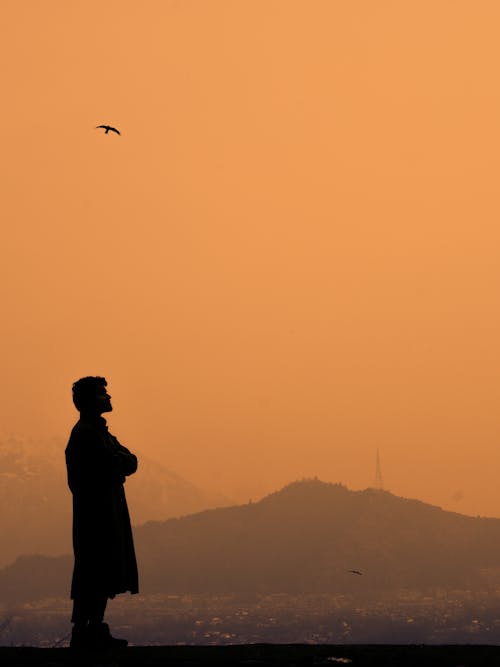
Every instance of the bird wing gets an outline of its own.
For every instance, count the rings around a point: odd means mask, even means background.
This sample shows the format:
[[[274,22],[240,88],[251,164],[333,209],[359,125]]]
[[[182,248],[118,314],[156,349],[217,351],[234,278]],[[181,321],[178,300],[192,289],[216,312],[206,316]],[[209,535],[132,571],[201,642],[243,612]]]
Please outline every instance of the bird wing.
[[[119,135],[121,135],[121,133],[115,128],[111,126],[105,125],[98,125],[100,126],[96,126],[96,129],[100,128],[105,129],[108,133],[108,131],[112,131],[118,134]]]

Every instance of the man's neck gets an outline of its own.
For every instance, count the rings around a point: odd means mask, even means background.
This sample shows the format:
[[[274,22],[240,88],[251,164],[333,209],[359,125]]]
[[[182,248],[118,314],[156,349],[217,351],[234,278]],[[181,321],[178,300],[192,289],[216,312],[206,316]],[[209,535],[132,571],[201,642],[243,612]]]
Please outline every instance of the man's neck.
[[[102,422],[106,423],[106,421],[103,416],[102,418],[102,413],[90,412],[81,412],[80,415],[80,419],[84,421],[95,422]]]

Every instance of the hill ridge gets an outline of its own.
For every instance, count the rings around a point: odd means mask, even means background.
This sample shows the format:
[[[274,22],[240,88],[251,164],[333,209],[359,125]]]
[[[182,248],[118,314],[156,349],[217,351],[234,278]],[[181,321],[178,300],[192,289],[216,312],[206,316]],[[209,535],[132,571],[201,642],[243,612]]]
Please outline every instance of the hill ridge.
[[[170,593],[347,592],[384,589],[440,587],[484,590],[500,584],[500,519],[470,517],[413,499],[405,499],[377,489],[353,491],[340,484],[311,479],[296,480],[254,503],[206,510],[182,517],[146,523],[134,529],[141,580],[141,591],[145,593]],[[54,559],[26,556],[0,571],[0,598],[11,601],[29,600],[32,596],[47,597],[67,594],[72,562],[71,556]],[[352,577],[352,570],[359,570],[363,576]]]

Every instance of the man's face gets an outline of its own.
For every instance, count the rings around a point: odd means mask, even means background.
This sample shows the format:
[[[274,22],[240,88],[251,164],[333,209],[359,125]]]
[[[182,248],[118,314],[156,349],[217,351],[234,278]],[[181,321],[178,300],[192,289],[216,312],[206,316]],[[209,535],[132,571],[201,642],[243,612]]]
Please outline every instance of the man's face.
[[[102,386],[97,389],[96,398],[96,408],[99,414],[112,411],[111,396],[109,395],[105,386]]]

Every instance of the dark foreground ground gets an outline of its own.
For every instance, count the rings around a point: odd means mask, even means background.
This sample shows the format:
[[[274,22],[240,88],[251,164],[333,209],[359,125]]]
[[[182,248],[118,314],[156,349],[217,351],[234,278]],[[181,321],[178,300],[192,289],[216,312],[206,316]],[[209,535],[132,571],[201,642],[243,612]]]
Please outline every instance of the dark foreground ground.
[[[107,653],[76,653],[67,648],[48,649],[23,647],[0,647],[0,663],[1,667],[20,666],[59,667],[74,665],[84,667],[119,667],[123,666],[152,667],[168,666],[193,667],[205,665],[266,665],[277,666],[338,665],[396,667],[436,666],[445,667],[500,667],[500,646],[470,645],[433,646],[425,645],[351,645],[252,644],[228,646],[197,646],[131,647]]]

